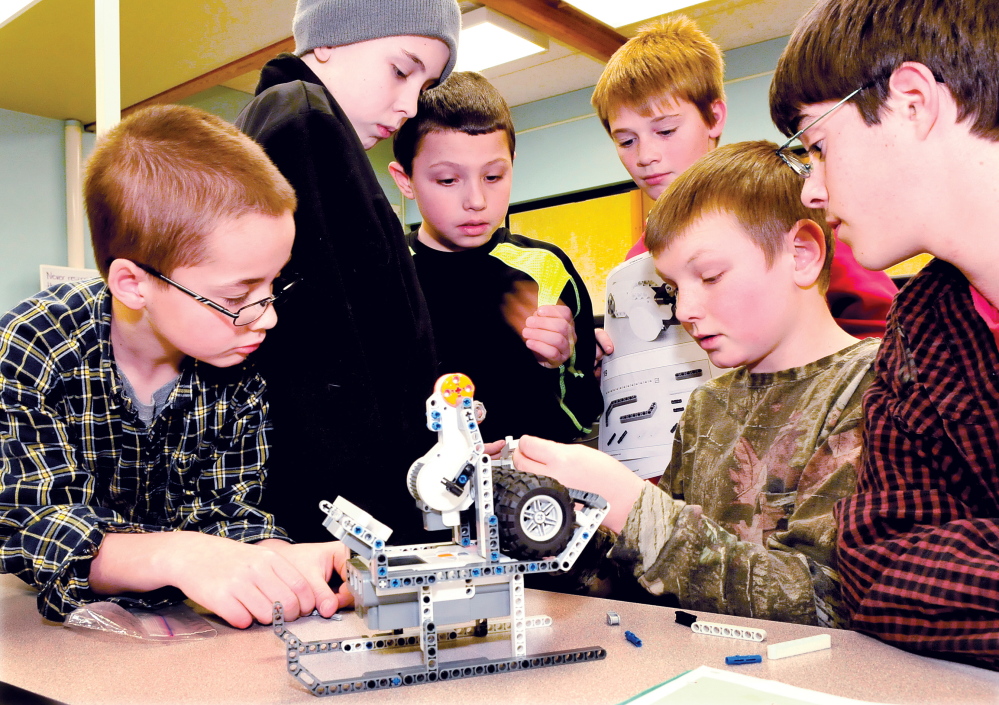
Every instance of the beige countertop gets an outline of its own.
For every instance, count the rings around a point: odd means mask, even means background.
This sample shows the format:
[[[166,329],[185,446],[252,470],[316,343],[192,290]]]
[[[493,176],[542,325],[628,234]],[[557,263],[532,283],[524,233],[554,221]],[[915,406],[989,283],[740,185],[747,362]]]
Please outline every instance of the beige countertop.
[[[701,620],[767,629],[767,641],[758,643],[698,634],[674,622],[674,609],[527,590],[528,615],[551,615],[554,626],[528,630],[528,653],[592,646],[606,648],[606,659],[450,681],[333,696],[337,702],[362,703],[618,703],[650,687],[699,666],[706,665],[846,697],[885,703],[999,703],[999,673],[909,654],[857,633],[701,613]],[[287,672],[283,644],[268,625],[239,630],[217,623],[218,635],[210,639],[166,644],[73,629],[42,620],[35,609],[36,592],[10,575],[0,575],[0,680],[72,705],[132,705],[198,703],[314,703],[321,702]],[[369,653],[320,655],[309,667],[322,679],[361,677],[364,672],[394,666],[399,658],[420,659],[418,654]],[[347,613],[342,622],[292,622],[286,626],[303,640],[356,636],[370,633],[354,613]],[[766,645],[826,632],[832,636],[832,649],[770,662],[766,657]],[[507,641],[495,634],[486,643],[449,650],[442,645],[440,661],[477,655],[499,657],[510,653]],[[763,663],[732,667],[724,665],[725,655],[758,654],[764,656]],[[629,628],[644,641],[641,649],[625,641],[624,630]],[[606,625],[607,610],[619,612],[622,626]]]

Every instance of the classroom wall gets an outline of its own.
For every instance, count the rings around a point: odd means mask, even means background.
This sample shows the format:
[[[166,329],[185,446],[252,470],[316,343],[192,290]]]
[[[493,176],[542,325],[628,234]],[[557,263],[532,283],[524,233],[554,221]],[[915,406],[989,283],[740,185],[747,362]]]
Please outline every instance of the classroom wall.
[[[636,190],[572,203],[520,212],[510,216],[510,227],[513,232],[557,245],[568,255],[585,284],[591,300],[594,315],[604,315],[607,273],[624,260],[625,255],[644,230],[644,220],[641,216],[641,197]]]
[[[6,310],[38,289],[38,264],[66,265],[63,122],[0,109],[0,260],[3,264],[3,275],[0,279],[0,310]],[[523,203],[629,181],[628,176],[590,104],[591,87],[511,109],[518,135],[512,203]],[[787,38],[781,38],[726,52],[726,89],[730,114],[722,142],[762,138],[781,139],[769,120],[768,95],[770,75]],[[419,223],[418,210],[398,192],[386,168],[392,159],[391,144],[383,142],[368,154],[390,202],[397,206],[406,223]],[[184,101],[232,121],[251,96],[220,85]],[[92,149],[93,135],[86,134],[84,150]],[[87,246],[87,266],[93,266],[92,254]]]
[[[61,121],[0,109],[0,262],[2,266],[0,281],[0,311],[5,311],[21,300],[37,292],[39,288],[39,264],[66,265],[68,258],[65,188],[64,125]],[[93,135],[84,135],[84,150],[92,149]],[[85,266],[93,268],[93,257],[87,247]]]

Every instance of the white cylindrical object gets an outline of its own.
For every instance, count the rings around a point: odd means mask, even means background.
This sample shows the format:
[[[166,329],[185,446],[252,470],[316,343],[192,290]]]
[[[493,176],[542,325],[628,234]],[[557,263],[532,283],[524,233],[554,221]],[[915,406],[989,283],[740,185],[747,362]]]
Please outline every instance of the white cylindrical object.
[[[66,120],[64,126],[65,170],[67,230],[67,266],[74,268],[84,268],[84,252],[85,248],[82,182],[82,140],[83,126],[79,120]]]
[[[95,57],[96,79],[96,133],[100,136],[119,122],[121,113],[120,86],[120,33],[119,0],[95,0]]]

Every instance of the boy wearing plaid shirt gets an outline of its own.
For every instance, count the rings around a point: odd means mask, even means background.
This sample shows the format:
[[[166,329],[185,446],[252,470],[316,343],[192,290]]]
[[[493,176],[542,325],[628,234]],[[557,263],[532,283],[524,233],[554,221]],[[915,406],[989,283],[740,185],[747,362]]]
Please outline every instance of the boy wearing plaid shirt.
[[[105,599],[151,609],[188,596],[237,627],[270,620],[273,601],[282,601],[293,618],[317,608],[328,617],[342,601],[326,583],[348,554],[340,542],[292,545],[270,515],[257,508],[263,490],[269,431],[264,381],[246,360],[277,321],[272,303],[287,287],[278,278],[290,255],[294,234],[295,193],[259,147],[221,119],[192,108],[158,105],[127,118],[100,140],[87,166],[85,194],[99,279],[53,287],[23,302],[0,319],[0,569],[38,588],[38,611],[57,622],[83,603]]]

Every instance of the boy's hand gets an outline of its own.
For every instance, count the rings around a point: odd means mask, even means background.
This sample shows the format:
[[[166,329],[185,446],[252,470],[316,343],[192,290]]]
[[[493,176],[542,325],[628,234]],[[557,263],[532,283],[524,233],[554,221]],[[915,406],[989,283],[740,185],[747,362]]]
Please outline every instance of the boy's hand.
[[[539,363],[548,368],[557,368],[571,356],[576,340],[573,318],[570,309],[563,304],[538,306],[538,285],[532,281],[517,281],[505,296],[502,311],[505,319],[512,329],[519,332],[526,345],[534,354]]]
[[[166,531],[146,534],[107,534],[90,566],[90,586],[98,594],[115,595],[127,592],[145,592],[169,585],[177,587],[188,597],[236,627],[246,628],[255,620],[266,625],[272,621],[273,602],[281,601],[288,621],[310,613],[318,605],[321,613],[328,616],[342,604],[350,604],[349,592],[343,586],[339,597],[327,584],[334,570],[344,573],[349,551],[341,542],[295,545],[276,539],[250,544],[194,531]]]
[[[506,444],[505,438],[501,440],[495,441],[484,444],[484,453],[490,456],[494,460],[498,460]]]
[[[576,338],[573,317],[570,309],[562,304],[539,307],[534,314],[527,318],[522,333],[526,345],[535,355],[541,365],[547,368],[557,368],[568,360],[574,349]]]
[[[343,543],[339,541],[293,544],[277,539],[269,539],[258,543],[278,552],[298,569],[301,574],[307,578],[315,596],[315,607],[323,617],[329,617],[340,609],[351,606],[354,598],[348,587],[347,578],[347,564],[350,558],[350,549]],[[329,581],[335,571],[344,582],[335,594],[329,586]]]
[[[216,541],[194,541],[177,563],[186,575],[172,582],[190,598],[236,627],[247,628],[255,620],[263,624],[271,624],[274,601],[282,603],[286,620],[292,621],[318,608],[325,617],[333,614],[339,606],[339,598],[327,584],[334,569],[345,564],[344,552],[349,553],[346,546],[337,542],[296,545],[277,539],[248,544],[194,532],[174,532]]]
[[[597,493],[606,499],[611,506],[603,524],[618,533],[623,527],[627,516],[646,483],[621,463],[602,452],[586,446],[575,444],[567,445],[530,436],[522,436],[513,455],[514,466],[521,471],[550,476],[568,487]]]

